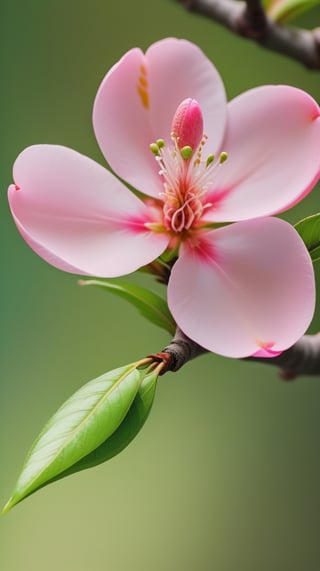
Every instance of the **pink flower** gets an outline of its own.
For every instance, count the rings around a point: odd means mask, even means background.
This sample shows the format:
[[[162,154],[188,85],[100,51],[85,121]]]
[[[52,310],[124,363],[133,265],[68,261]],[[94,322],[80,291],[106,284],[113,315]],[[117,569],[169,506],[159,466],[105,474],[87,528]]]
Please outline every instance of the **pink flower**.
[[[156,259],[168,248],[178,255],[168,283],[168,303],[176,322],[189,337],[207,349],[231,357],[242,357],[258,354],[272,356],[288,348],[304,333],[312,318],[315,302],[314,274],[310,257],[302,241],[291,225],[270,215],[284,211],[300,201],[318,181],[320,169],[320,113],[317,103],[303,91],[287,86],[266,86],[253,89],[237,97],[227,105],[223,84],[216,70],[198,47],[184,40],[166,39],[153,44],[144,55],[140,49],[131,49],[107,74],[100,87],[94,104],[93,123],[97,139],[106,159],[116,174],[143,193],[141,200],[110,172],[88,158],[62,146],[41,145],[25,148],[14,164],[14,185],[9,186],[9,201],[17,227],[28,244],[46,261],[65,271],[104,277],[114,277],[132,272]],[[221,227],[221,222],[236,222]]]

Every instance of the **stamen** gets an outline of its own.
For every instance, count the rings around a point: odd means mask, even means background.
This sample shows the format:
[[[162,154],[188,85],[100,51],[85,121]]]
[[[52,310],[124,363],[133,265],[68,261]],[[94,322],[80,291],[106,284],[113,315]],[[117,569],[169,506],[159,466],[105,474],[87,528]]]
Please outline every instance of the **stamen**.
[[[149,147],[152,152],[156,157],[159,156],[159,145],[156,143],[151,143],[149,146]]]
[[[221,152],[219,158],[219,163],[222,164],[227,160],[228,156],[229,155],[225,152]]]
[[[151,230],[158,233],[163,233],[164,231],[163,225],[159,223],[153,222],[146,222],[145,224],[144,222],[144,227],[145,227],[149,230]]]
[[[175,115],[172,126],[171,143],[160,138],[150,145],[150,149],[159,165],[159,171],[163,184],[163,192],[159,192],[159,197],[163,202],[163,224],[153,223],[147,223],[146,227],[156,232],[168,230],[177,234],[195,230],[200,226],[204,211],[212,207],[212,203],[206,202],[206,195],[213,187],[215,176],[221,165],[227,160],[228,156],[226,152],[221,152],[216,160],[213,153],[204,156],[204,149],[209,137],[203,133],[202,115],[200,107],[196,101],[190,99],[182,102]]]
[[[207,167],[212,163],[213,163],[215,158],[214,154],[212,154],[207,157],[206,166]]]
[[[187,160],[191,158],[193,153],[193,148],[192,150],[191,146],[184,146],[184,147],[180,149],[181,157],[182,155],[183,159]]]

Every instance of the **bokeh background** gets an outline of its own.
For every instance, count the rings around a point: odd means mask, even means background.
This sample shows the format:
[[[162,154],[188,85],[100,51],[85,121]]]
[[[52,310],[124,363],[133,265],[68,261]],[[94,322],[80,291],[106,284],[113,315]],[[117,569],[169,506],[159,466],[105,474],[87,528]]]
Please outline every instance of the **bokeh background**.
[[[74,476],[41,490],[0,520],[0,565],[2,571],[85,570],[136,571],[317,571],[320,567],[319,517],[320,457],[320,379],[302,378],[292,383],[281,382],[271,366],[233,361],[209,354],[188,364],[178,374],[168,374],[160,380],[152,414],[140,435],[122,454],[101,467]],[[91,109],[97,87],[110,66],[132,46],[146,47],[157,39],[171,35],[196,41],[221,71],[230,98],[251,87],[267,83],[288,83],[305,89],[320,100],[320,73],[307,71],[294,62],[250,44],[200,16],[188,13],[174,0],[124,0],[120,2],[72,0],[2,0],[1,7],[0,37],[1,49],[1,206],[0,210],[1,290],[0,366],[1,370],[0,424],[1,472],[0,500],[4,504],[10,494],[30,444],[56,408],[83,383],[106,371],[161,349],[169,340],[165,333],[146,322],[125,302],[99,290],[77,287],[77,278],[49,267],[28,248],[18,234],[10,216],[5,191],[11,180],[12,165],[20,150],[33,143],[55,143],[70,146],[104,164],[91,127]],[[292,223],[319,210],[319,187],[302,203],[286,215]],[[297,22],[310,27],[319,22],[319,8]],[[132,278],[145,285],[152,283],[145,275]],[[310,331],[319,330],[319,311]]]

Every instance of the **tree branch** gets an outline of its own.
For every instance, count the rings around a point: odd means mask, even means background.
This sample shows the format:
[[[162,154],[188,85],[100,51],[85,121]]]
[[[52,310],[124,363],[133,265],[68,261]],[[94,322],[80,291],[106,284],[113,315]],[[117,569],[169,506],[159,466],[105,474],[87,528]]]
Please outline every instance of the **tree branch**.
[[[300,375],[307,375],[320,376],[320,334],[314,335],[304,335],[297,343],[277,357],[271,358],[250,357],[243,360],[254,362],[259,362],[268,365],[276,366],[280,368],[280,375],[283,380],[291,380]],[[161,373],[162,374],[168,371],[176,371],[190,360],[207,352],[207,350],[200,346],[184,335],[184,334],[178,327],[174,338],[167,347],[164,348],[162,352],[155,355],[151,355],[155,360],[162,361],[166,364]]]
[[[256,42],[264,48],[280,53],[300,62],[310,69],[320,69],[320,27],[311,31],[283,26],[271,20],[265,13],[260,0],[249,0],[245,2],[236,0],[177,0],[189,10],[205,15],[225,26],[234,33]]]

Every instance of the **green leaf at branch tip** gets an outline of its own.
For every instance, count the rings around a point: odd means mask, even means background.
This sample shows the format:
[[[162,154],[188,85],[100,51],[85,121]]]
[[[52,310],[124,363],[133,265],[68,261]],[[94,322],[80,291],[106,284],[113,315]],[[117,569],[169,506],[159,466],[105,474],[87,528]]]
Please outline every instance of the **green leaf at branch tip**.
[[[158,375],[157,369],[147,373],[143,380],[132,404],[126,416],[118,428],[109,438],[93,451],[66,470],[44,484],[46,485],[80,471],[95,467],[109,460],[117,455],[125,449],[139,433],[150,413],[153,403],[156,390]]]
[[[72,466],[96,449],[114,433],[125,417],[138,392],[146,371],[137,368],[142,362],[138,362],[111,371],[89,382],[81,388],[64,403],[48,422],[32,446],[25,461],[22,471],[12,495],[3,510],[3,514],[23,499]]]
[[[166,330],[172,335],[174,334],[176,327],[174,320],[168,308],[166,301],[161,297],[147,289],[137,285],[113,279],[112,280],[92,279],[85,280],[81,279],[78,283],[83,286],[96,286],[116,294],[129,302],[136,307],[143,316],[154,324]]]
[[[300,235],[306,246],[310,254],[311,258],[313,262],[320,260],[320,213],[317,213],[306,218],[302,220],[295,224],[295,228]]]
[[[266,11],[269,17],[273,20],[280,23],[284,24],[288,22],[293,20],[305,12],[310,10],[317,5],[320,4],[320,0],[263,0],[263,4]]]

